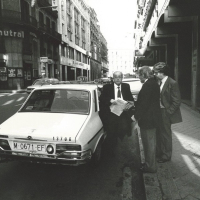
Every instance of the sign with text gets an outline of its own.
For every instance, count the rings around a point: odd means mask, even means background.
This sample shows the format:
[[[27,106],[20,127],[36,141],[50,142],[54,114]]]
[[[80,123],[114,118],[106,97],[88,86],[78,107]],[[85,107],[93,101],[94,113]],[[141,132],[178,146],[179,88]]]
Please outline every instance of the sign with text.
[[[52,0],[52,11],[57,11],[58,5],[57,4],[57,0]]]
[[[40,62],[43,63],[47,63],[48,61],[48,57],[40,57]]]

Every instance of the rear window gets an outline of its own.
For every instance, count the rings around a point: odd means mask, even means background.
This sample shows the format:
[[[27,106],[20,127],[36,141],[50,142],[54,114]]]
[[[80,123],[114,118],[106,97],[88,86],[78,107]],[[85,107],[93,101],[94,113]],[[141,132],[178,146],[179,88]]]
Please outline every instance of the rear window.
[[[53,90],[53,89],[50,90],[40,90],[34,91],[26,103],[21,110],[21,112],[41,112],[62,113],[71,113],[88,114],[89,112],[89,91],[77,90],[57,89]]]

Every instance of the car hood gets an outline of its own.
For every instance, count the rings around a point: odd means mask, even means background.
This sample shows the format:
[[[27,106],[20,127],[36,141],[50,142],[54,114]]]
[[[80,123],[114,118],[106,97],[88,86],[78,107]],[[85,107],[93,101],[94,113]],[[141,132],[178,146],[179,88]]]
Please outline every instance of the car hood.
[[[30,136],[34,139],[39,139],[51,141],[58,141],[65,142],[63,141],[71,142],[75,142],[75,138],[78,133],[86,120],[88,116],[86,115],[55,113],[26,113],[18,112],[10,118],[0,125],[0,135],[9,135],[9,138],[26,138]]]

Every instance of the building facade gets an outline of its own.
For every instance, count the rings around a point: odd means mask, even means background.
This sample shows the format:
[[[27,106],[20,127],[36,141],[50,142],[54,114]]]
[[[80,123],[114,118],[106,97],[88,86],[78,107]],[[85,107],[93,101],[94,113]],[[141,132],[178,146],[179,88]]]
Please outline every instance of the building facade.
[[[86,3],[82,0],[61,0],[57,2],[61,5],[58,5],[58,29],[62,36],[62,42],[59,49],[60,59],[60,80],[77,80],[81,76],[87,77],[87,80],[90,80],[90,21],[90,10]]]
[[[107,44],[105,38],[101,35],[102,40],[100,42],[100,29],[95,11],[86,4],[84,0],[0,0],[0,90],[10,89],[12,90],[23,89],[32,84],[35,79],[39,78],[43,75],[49,78],[57,78],[63,81],[70,81],[77,80],[82,77],[86,78],[83,80],[93,80],[102,76],[103,68],[105,72],[108,67],[106,63]]]
[[[57,77],[57,71],[59,64],[58,51],[59,45],[61,42],[61,35],[57,31],[57,21],[58,15],[49,8],[45,9],[38,7],[46,7],[51,6],[51,0],[40,0],[35,6],[31,7],[31,0],[1,0],[0,3],[0,89],[16,89],[25,88],[33,82],[41,73],[43,71],[50,77]],[[49,59],[45,66],[40,66],[40,57],[48,57]]]
[[[90,63],[91,69],[91,80],[93,80],[101,78],[102,74],[101,59],[101,49],[100,32],[100,27],[98,24],[97,14],[93,8],[90,8],[90,41],[91,59]]]
[[[109,58],[109,76],[112,76],[115,71],[122,71],[124,75],[126,74],[133,75],[134,71],[133,65],[134,57],[134,52],[135,48],[134,47],[134,43],[133,34],[131,33],[126,33],[122,38],[121,36],[121,40],[118,41],[118,43],[109,47],[109,54],[108,52]]]
[[[145,64],[152,65],[159,61],[166,62],[170,68],[170,76],[178,82],[180,88],[182,100],[193,108],[200,110],[200,39],[199,41],[200,33],[200,22],[199,18],[200,12],[200,2],[196,0],[184,0],[180,1],[176,0],[138,0],[138,18],[136,24],[136,28],[138,29],[136,39],[137,40],[136,45],[139,48],[136,50],[135,65],[139,67]]]
[[[108,53],[107,42],[105,38],[101,32],[100,33],[100,48],[101,64],[101,76],[104,77],[108,77],[109,67]]]

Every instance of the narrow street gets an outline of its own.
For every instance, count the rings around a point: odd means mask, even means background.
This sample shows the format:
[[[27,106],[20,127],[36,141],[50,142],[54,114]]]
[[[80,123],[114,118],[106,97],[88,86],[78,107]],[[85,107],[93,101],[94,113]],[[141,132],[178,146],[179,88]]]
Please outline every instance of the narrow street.
[[[0,199],[9,200],[24,200],[28,199],[32,200],[35,199],[39,200],[50,199],[55,200],[53,199],[88,200],[122,200],[123,174],[123,169],[126,167],[130,167],[132,174],[132,192],[134,200],[145,200],[141,173],[138,170],[140,162],[138,142],[137,135],[133,134],[130,138],[126,137],[123,142],[118,141],[118,145],[115,152],[115,155],[111,157],[104,152],[103,154],[102,161],[97,168],[93,169],[88,165],[86,165],[75,167],[56,165],[48,165],[34,164],[15,162],[4,162],[0,163],[0,179],[1,183],[0,192]],[[28,94],[0,94],[0,123],[17,111],[26,98]]]

